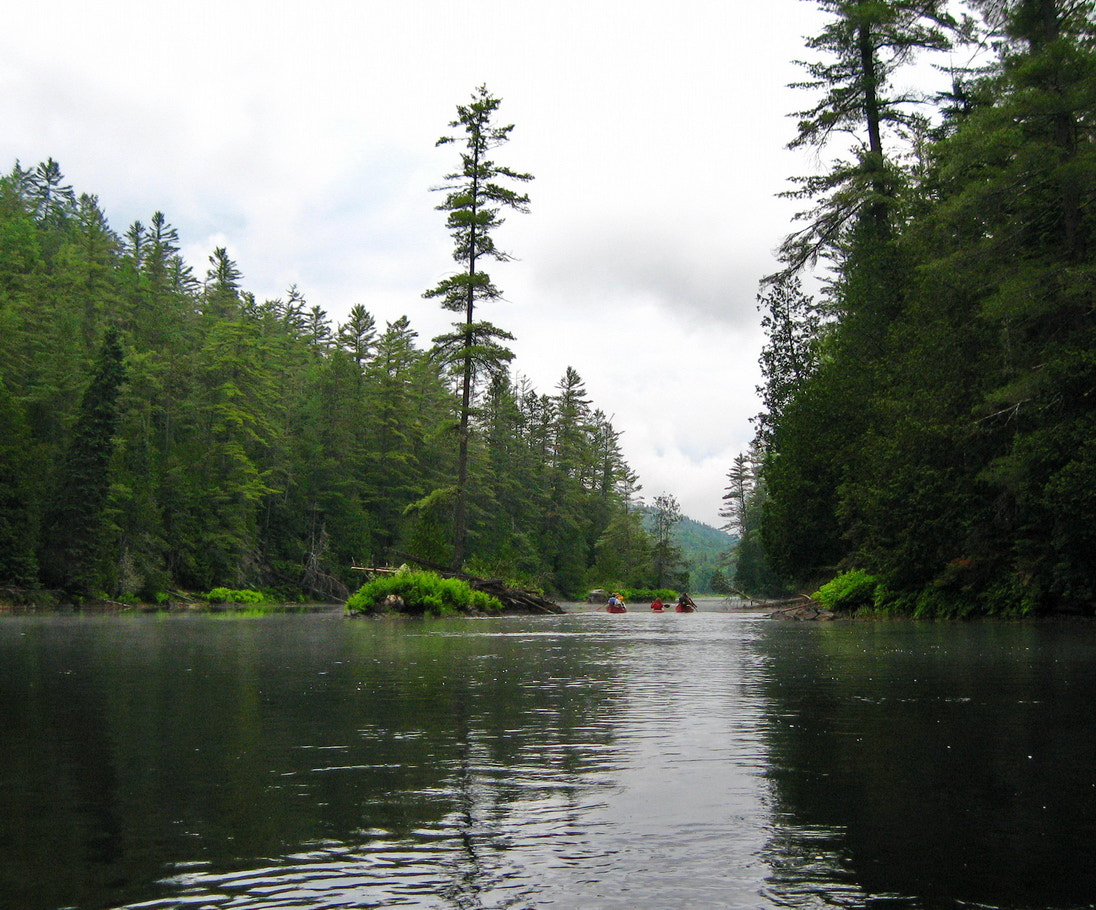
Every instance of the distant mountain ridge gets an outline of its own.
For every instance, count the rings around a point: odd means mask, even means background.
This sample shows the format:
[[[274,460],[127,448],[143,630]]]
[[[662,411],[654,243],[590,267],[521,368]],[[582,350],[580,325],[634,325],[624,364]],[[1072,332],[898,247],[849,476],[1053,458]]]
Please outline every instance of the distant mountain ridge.
[[[714,572],[718,570],[726,574],[728,557],[738,541],[736,537],[724,531],[686,516],[674,528],[673,535],[675,543],[681,547],[690,575],[689,590],[698,593],[708,593],[712,591],[711,578]],[[645,529],[651,533],[654,528],[654,509],[648,505],[642,508]]]

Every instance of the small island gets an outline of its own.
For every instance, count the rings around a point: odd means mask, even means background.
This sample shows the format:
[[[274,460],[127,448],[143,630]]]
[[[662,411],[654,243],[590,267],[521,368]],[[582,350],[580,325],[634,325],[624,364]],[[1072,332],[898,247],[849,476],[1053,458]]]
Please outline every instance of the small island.
[[[535,591],[512,587],[498,579],[485,579],[458,573],[410,569],[406,565],[396,569],[369,569],[373,577],[348,599],[345,612],[350,616],[402,615],[419,616],[496,616],[506,614],[559,614],[564,612],[562,608]]]

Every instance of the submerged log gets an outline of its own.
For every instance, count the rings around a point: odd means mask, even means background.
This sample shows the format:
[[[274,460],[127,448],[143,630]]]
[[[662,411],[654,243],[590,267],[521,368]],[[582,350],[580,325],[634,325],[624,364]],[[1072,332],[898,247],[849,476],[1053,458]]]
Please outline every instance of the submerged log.
[[[504,612],[527,614],[562,614],[566,612],[557,604],[535,591],[513,587],[508,585],[500,579],[487,579],[461,572],[456,572],[427,560],[389,548],[387,552],[402,560],[416,564],[445,577],[457,578],[466,582],[473,588],[495,597],[503,604]]]

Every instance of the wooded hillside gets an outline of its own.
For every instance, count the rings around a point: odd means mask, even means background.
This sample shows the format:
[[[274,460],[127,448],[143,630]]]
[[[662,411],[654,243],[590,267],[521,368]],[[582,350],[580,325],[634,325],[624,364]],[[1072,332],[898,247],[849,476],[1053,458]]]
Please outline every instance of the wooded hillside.
[[[769,568],[790,584],[810,585],[852,568],[874,579],[874,606],[929,616],[987,612],[1096,611],[1096,12],[1085,0],[981,0],[971,3],[826,0],[826,26],[809,41],[804,85],[813,105],[800,113],[795,145],[830,155],[830,170],[797,182],[793,194],[805,203],[801,225],[782,246],[783,270],[764,284],[760,300],[769,339],[762,357],[764,402],[755,454],[742,464],[729,492],[746,544],[763,547]],[[976,67],[951,71],[951,87],[937,96],[909,90],[935,50],[950,50],[938,63],[970,60]],[[827,279],[820,294],[807,291],[819,276]]]
[[[383,564],[390,545],[445,564],[450,561],[457,430],[461,407],[454,375],[433,344],[422,344],[405,316],[380,327],[363,304],[336,325],[295,286],[278,299],[260,301],[247,291],[240,268],[222,247],[211,252],[206,270],[197,273],[181,256],[179,235],[162,212],[116,233],[95,196],[76,192],[53,160],[0,178],[0,587],[32,589],[42,585],[78,596],[154,599],[174,588],[205,591],[216,585],[264,588],[288,596],[336,597],[360,581],[350,566]],[[611,523],[621,524],[635,484],[609,419],[590,402],[579,374],[567,367],[556,389],[544,394],[504,371],[475,393],[468,457],[466,567],[473,573],[528,581],[555,593],[581,593],[598,559],[597,543]]]

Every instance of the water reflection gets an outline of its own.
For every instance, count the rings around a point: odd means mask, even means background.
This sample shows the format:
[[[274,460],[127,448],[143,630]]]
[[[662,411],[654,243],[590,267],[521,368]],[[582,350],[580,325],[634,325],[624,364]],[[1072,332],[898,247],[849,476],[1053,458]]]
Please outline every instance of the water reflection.
[[[0,763],[0,836],[10,861],[0,866],[0,893],[22,908],[73,906],[175,906],[182,901],[220,907],[390,905],[471,907],[510,904],[529,882],[504,859],[516,838],[546,845],[579,863],[592,857],[577,819],[597,804],[599,790],[612,786],[614,663],[576,640],[563,647],[556,641],[516,634],[463,635],[444,625],[422,626],[284,617],[226,624],[200,620],[29,620],[4,627],[0,708],[5,721]]]
[[[1096,735],[1083,693],[1096,668],[1090,629],[1044,625],[931,625],[904,623],[771,630],[759,644],[770,658],[766,696],[770,714],[766,728],[775,813],[782,823],[770,847],[774,893],[797,907],[804,883],[846,880],[851,887],[848,906],[1049,908],[1094,906],[1096,869],[1090,858],[1096,842]]]
[[[751,616],[595,614],[494,621],[356,622],[313,615],[221,622],[203,618],[25,618],[0,622],[0,906],[23,910],[347,908],[712,908],[937,907],[1064,908],[1091,906],[1096,880],[1087,860],[1096,844],[1096,735],[1090,722],[1091,636],[1087,631],[1008,626],[786,625]]]

